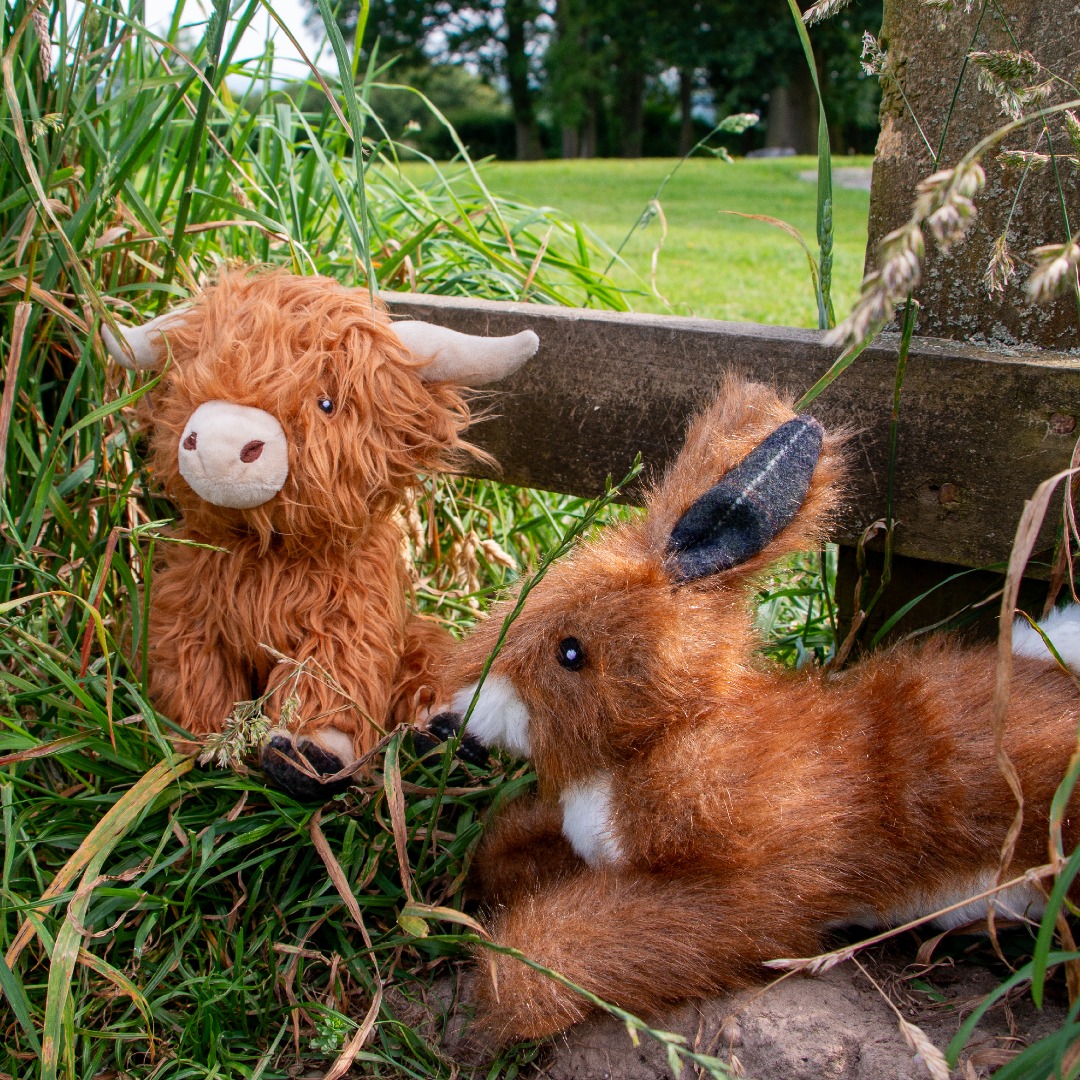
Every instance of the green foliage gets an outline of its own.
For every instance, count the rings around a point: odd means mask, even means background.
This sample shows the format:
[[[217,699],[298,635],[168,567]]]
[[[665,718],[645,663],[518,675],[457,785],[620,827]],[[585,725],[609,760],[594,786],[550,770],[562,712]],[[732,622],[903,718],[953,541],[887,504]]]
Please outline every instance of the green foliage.
[[[765,115],[775,88],[795,82],[801,94],[806,73],[799,38],[784,0],[749,5],[732,0],[708,0],[670,5],[648,0],[564,0],[546,6],[533,0],[400,3],[396,0],[372,0],[365,39],[366,48],[383,56],[402,56],[411,74],[432,59],[440,66],[467,64],[507,95],[519,139],[506,154],[503,141],[487,143],[502,156],[539,157],[542,149],[550,156],[670,156],[684,153],[709,127],[702,120],[691,124],[683,116],[699,99],[711,100],[717,113],[757,111]],[[813,32],[836,147],[870,152],[876,135],[879,87],[861,72],[858,61],[864,31],[878,32],[882,16],[882,0],[864,0]],[[346,0],[335,10],[350,38],[355,26],[359,0]],[[744,150],[761,144],[763,129],[732,144]],[[393,78],[406,79],[405,69]]]
[[[788,566],[765,582],[759,597],[758,625],[769,643],[766,654],[789,667],[801,668],[807,664],[825,665],[835,653],[837,629],[834,603],[837,557],[837,548],[830,544],[821,554],[804,554],[793,558]]]
[[[509,107],[493,87],[461,66],[424,64],[409,68],[392,67],[389,73],[390,87],[374,86],[368,99],[373,112],[394,138],[432,159],[446,161],[455,157],[457,152],[453,139],[454,132],[475,160],[489,155],[512,158],[514,151],[514,129]],[[444,124],[428,105],[429,101],[446,120]],[[417,93],[402,92],[400,86],[407,86]]]

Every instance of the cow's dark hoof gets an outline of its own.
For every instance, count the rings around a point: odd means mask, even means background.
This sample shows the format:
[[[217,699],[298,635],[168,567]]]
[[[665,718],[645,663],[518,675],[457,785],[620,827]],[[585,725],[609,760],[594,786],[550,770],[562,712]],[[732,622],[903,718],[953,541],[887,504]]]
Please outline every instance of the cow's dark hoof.
[[[414,744],[418,754],[425,755],[433,750],[440,744],[456,738],[461,726],[462,719],[457,713],[443,712],[431,718],[425,731],[414,733]],[[487,749],[478,740],[466,733],[458,745],[456,755],[462,761],[481,767],[488,763],[489,757]]]
[[[302,801],[324,801],[348,789],[353,781],[348,777],[330,782],[323,781],[308,773],[313,771],[324,777],[333,776],[345,766],[337,756],[309,740],[301,740],[299,749],[288,734],[278,733],[273,735],[263,748],[261,762],[264,774],[273,785]],[[301,762],[305,758],[308,768]]]

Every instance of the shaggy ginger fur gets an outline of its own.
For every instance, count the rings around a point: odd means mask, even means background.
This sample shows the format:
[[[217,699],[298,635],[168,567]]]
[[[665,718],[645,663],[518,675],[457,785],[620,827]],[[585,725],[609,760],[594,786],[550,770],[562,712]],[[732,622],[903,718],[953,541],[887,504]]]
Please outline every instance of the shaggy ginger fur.
[[[156,706],[195,736],[220,730],[236,702],[268,694],[266,713],[276,719],[289,697],[298,699],[290,727],[331,754],[325,773],[369,750],[384,729],[412,717],[415,700],[449,639],[442,630],[409,613],[401,533],[391,516],[420,471],[440,471],[474,449],[460,439],[469,417],[462,387],[420,378],[423,363],[402,345],[384,308],[363,290],[344,288],[329,280],[277,272],[231,272],[196,298],[188,312],[164,331],[169,360],[157,386],[141,400],[138,418],[150,437],[150,470],[181,514],[172,536],[204,546],[162,543],[153,575],[150,621],[150,689]],[[195,493],[180,471],[178,446],[196,409],[208,401],[260,409],[278,420],[288,441],[288,476],[277,495],[250,510],[214,505]]]
[[[891,649],[838,676],[778,670],[755,653],[754,580],[776,558],[822,541],[838,496],[839,458],[835,441],[827,436],[801,505],[774,539],[740,564],[688,579],[668,538],[687,510],[751,452],[792,416],[789,406],[767,389],[730,379],[717,402],[698,419],[673,470],[649,499],[646,519],[610,529],[551,569],[530,595],[480,689],[467,729],[475,738],[529,755],[538,776],[538,796],[519,799],[496,817],[477,854],[474,879],[493,937],[622,1008],[648,1016],[677,1002],[755,980],[767,958],[813,955],[830,927],[895,925],[962,900],[991,885],[1016,804],[996,764],[991,727],[996,651],[990,646],[965,647],[947,638]],[[1074,751],[1080,703],[1076,681],[1050,661],[1016,657],[1005,744],[1022,780],[1026,812],[1010,876],[1045,861],[1050,801]],[[479,969],[483,1025],[497,1039],[537,1038],[562,1030],[594,1010],[586,999],[509,956],[484,953]],[[503,604],[450,658],[455,712],[465,713],[509,607]],[[705,550],[734,530],[752,531],[773,497],[749,482],[739,512],[720,517]],[[999,899],[998,913],[1036,914],[1042,898],[1034,887],[1021,886]],[[1074,815],[1063,825],[1066,851],[1080,839]],[[985,901],[952,918],[951,926],[986,914]],[[761,470],[767,479],[790,467],[783,457]]]

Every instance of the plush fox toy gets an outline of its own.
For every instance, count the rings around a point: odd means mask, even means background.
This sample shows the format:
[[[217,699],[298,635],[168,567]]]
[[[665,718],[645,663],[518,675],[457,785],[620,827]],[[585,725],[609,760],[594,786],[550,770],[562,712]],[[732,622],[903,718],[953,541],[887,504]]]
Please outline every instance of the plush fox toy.
[[[821,543],[840,495],[838,442],[763,387],[729,379],[718,399],[693,425],[678,460],[648,500],[645,519],[609,529],[550,570],[529,596],[482,684],[477,680],[510,608],[502,605],[464,642],[451,665],[452,717],[480,742],[532,760],[539,793],[512,803],[495,818],[476,857],[475,877],[494,941],[514,948],[608,1001],[645,1016],[684,999],[753,981],[767,959],[815,954],[829,927],[895,925],[964,900],[992,885],[1016,804],[996,763],[991,726],[996,651],[989,645],[967,647],[945,637],[885,651],[838,675],[780,670],[760,658],[754,622],[754,579],[780,557]],[[1076,680],[1053,661],[1037,633],[1017,633],[1005,745],[1024,785],[1024,819],[1010,875],[1046,861],[1049,804],[1076,744],[1080,702]],[[484,954],[482,1020],[497,1038],[538,1038],[562,1030],[592,1011],[583,997],[507,955]],[[1026,883],[995,897],[999,914],[1037,917],[1044,897]],[[1080,616],[1073,607],[1050,629],[1067,661],[1080,666]],[[985,900],[948,916],[948,926],[985,916]],[[1063,828],[1067,850],[1080,839],[1074,811]]]
[[[155,705],[194,736],[220,731],[236,702],[265,696],[265,713],[281,723],[263,752],[263,768],[277,784],[304,798],[326,797],[349,780],[324,785],[319,777],[336,774],[374,744],[383,730],[412,717],[416,698],[450,639],[443,631],[409,612],[401,532],[392,517],[418,472],[442,469],[474,450],[460,436],[470,419],[464,390],[507,376],[536,351],[539,342],[530,330],[508,338],[477,338],[420,322],[394,322],[365,289],[346,289],[332,280],[273,271],[226,273],[187,306],[123,331],[123,341],[103,327],[104,342],[119,364],[159,372],[157,384],[140,401],[139,422],[149,436],[150,470],[181,514],[170,543],[161,544],[153,573],[149,627],[149,681]]]

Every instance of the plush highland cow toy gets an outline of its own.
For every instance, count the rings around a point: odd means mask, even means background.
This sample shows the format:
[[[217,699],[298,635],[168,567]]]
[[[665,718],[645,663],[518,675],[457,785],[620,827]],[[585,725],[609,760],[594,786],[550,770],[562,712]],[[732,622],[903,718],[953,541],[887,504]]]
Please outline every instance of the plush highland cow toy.
[[[491,936],[620,1007],[642,1014],[756,979],[763,960],[816,954],[831,926],[892,926],[964,901],[993,885],[1016,803],[996,761],[992,720],[997,651],[990,644],[965,647],[945,637],[887,650],[838,675],[780,670],[760,659],[754,620],[755,577],[783,555],[819,544],[837,499],[839,464],[835,441],[764,388],[730,379],[718,400],[692,427],[682,453],[648,503],[645,519],[610,529],[554,567],[530,594],[478,691],[477,680],[510,608],[500,607],[462,645],[448,677],[459,690],[450,713],[436,718],[445,729],[475,704],[465,730],[483,743],[532,759],[539,795],[513,802],[495,818],[473,863],[479,896],[489,910]],[[1004,745],[1023,783],[1024,817],[1009,877],[1046,860],[1050,803],[1075,748],[1080,702],[1076,679],[1058,666],[1030,625],[1015,628],[1013,668]],[[509,956],[490,954],[481,966],[483,1021],[497,1038],[537,1038],[560,1031],[594,1009],[584,997]],[[1047,619],[1047,629],[1068,664],[1080,667],[1080,610],[1072,607]],[[1038,916],[1045,897],[1025,881],[995,896],[998,915]],[[952,927],[986,915],[986,899],[956,909],[938,924]],[[1066,852],[1080,840],[1075,804],[1062,829]]]
[[[510,338],[475,338],[419,322],[393,322],[364,289],[346,289],[329,279],[268,272],[229,272],[185,307],[123,332],[124,344],[103,328],[108,351],[124,366],[160,370],[160,381],[142,400],[138,419],[149,436],[149,463],[155,478],[181,513],[173,537],[191,544],[162,543],[153,573],[149,630],[150,691],[157,708],[196,736],[220,730],[236,702],[266,695],[265,712],[277,720],[288,701],[287,729],[276,730],[263,752],[263,768],[278,784],[306,798],[334,791],[317,778],[338,772],[372,746],[382,731],[412,716],[414,701],[448,639],[437,627],[409,613],[401,531],[391,518],[420,471],[439,470],[473,449],[460,439],[469,417],[463,389],[507,376],[537,350],[537,338],[530,330]]]

